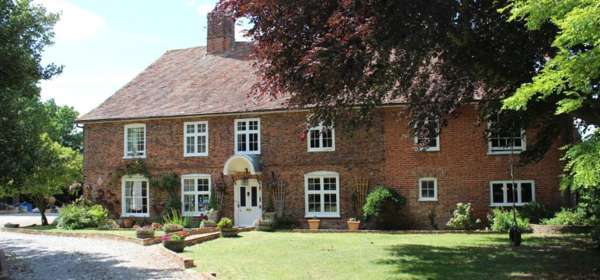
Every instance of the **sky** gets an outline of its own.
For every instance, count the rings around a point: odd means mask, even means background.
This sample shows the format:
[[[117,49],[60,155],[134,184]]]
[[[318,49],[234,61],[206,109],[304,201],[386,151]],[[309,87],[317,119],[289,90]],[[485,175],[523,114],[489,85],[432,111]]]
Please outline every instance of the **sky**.
[[[41,83],[43,100],[53,98],[58,104],[72,106],[81,114],[85,114],[99,105],[168,50],[206,45],[206,37],[207,13],[215,7],[216,0],[37,0],[38,4],[45,6],[49,11],[61,14],[61,18],[55,27],[55,44],[47,48],[43,57],[43,63],[53,63],[64,66],[63,74]],[[236,40],[247,40],[241,35],[248,24],[236,24]]]

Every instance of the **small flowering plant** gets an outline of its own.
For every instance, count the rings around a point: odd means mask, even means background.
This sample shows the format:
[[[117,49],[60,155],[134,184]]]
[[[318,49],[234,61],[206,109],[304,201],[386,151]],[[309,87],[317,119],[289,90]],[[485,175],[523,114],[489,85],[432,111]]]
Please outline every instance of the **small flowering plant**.
[[[181,231],[174,233],[170,234],[166,234],[161,237],[161,240],[164,241],[181,241],[185,239],[185,237],[189,236],[189,233],[186,231]]]

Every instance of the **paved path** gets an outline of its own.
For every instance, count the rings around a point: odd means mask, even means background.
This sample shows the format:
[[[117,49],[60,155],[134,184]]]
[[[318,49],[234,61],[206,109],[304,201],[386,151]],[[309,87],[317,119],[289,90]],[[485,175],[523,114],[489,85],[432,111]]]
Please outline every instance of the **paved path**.
[[[41,217],[39,213],[20,213],[16,214],[0,215],[0,228],[6,223],[14,223],[18,224],[22,227],[34,224],[41,225]],[[49,223],[53,222],[57,215],[53,213],[47,213],[46,215]]]
[[[28,235],[24,234],[0,232],[0,248],[8,255],[7,259],[10,274],[14,280],[23,279],[128,279],[195,279],[192,274],[179,268],[174,264],[164,259],[155,246],[146,247],[126,242],[80,238]]]

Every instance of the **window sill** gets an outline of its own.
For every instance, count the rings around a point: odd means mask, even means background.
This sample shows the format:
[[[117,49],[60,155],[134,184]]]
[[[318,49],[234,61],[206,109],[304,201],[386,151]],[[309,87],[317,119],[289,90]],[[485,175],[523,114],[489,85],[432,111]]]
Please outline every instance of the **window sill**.
[[[208,153],[204,154],[184,154],[185,159],[186,158],[197,157],[208,157]]]
[[[435,199],[429,198],[420,198],[419,197],[418,202],[438,202],[438,200],[436,197]]]
[[[440,152],[440,148],[430,148],[418,149],[418,148],[414,150],[417,152]]]
[[[335,148],[330,148],[332,149],[327,148],[329,149],[309,149],[306,151],[310,153],[317,152],[315,153],[322,152],[334,152],[335,150]]]
[[[144,156],[124,156],[123,159],[144,159],[146,158],[145,154]]]
[[[515,150],[513,151],[488,151],[487,155],[510,155],[511,153],[516,155],[519,154],[525,150]]]
[[[513,203],[496,203],[494,204],[490,204],[489,207],[512,207],[513,205]],[[518,207],[523,206],[527,203],[515,203],[514,205]]]
[[[148,214],[123,214],[119,217],[123,218],[138,217],[150,217],[150,215]]]
[[[238,155],[259,155],[261,154],[260,151],[256,152],[245,152],[235,151],[235,154]]]

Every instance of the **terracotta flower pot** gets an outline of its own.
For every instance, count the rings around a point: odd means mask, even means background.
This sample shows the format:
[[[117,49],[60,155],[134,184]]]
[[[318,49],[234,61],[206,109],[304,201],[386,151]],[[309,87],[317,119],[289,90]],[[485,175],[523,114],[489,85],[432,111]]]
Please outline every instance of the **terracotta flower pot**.
[[[318,219],[310,219],[308,220],[309,230],[314,231],[318,231],[320,227],[320,220]]]
[[[185,244],[185,240],[178,240],[174,241],[170,240],[169,241],[163,240],[163,246],[168,249],[175,252],[180,253],[182,253],[183,252],[186,245]]]
[[[348,231],[358,231],[360,226],[360,221],[347,221],[348,229]]]

